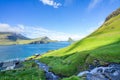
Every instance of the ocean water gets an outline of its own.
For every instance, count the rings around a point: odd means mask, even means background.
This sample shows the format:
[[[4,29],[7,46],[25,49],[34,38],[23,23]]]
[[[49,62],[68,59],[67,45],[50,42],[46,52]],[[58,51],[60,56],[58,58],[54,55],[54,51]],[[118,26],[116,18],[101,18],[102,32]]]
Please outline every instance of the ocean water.
[[[37,54],[41,54],[46,52],[50,50],[54,50],[65,47],[71,44],[70,42],[55,42],[55,43],[41,44],[34,44],[20,45],[16,45],[4,46],[0,46],[0,61],[4,61],[16,59],[25,59],[27,57]]]

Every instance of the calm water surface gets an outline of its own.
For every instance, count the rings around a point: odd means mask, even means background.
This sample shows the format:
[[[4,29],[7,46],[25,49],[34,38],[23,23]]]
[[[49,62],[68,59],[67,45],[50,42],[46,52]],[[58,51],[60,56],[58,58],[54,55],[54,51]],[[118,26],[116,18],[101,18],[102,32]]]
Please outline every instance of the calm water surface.
[[[35,54],[41,53],[41,54],[46,52],[50,50],[53,50],[65,47],[71,44],[69,43],[71,42],[55,42],[55,43],[41,44],[34,44],[22,45],[18,45],[4,46],[0,46],[0,61],[3,61],[15,59],[23,59],[29,56],[31,56]]]

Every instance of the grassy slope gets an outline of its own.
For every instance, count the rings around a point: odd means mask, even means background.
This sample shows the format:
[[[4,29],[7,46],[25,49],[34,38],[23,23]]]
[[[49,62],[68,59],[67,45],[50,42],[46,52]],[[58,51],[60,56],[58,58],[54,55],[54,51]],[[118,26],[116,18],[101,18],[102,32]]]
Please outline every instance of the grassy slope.
[[[45,76],[43,71],[38,68],[36,64],[32,61],[28,61],[23,63],[24,65],[25,66],[21,68],[16,70],[12,70],[0,72],[0,80],[45,80],[45,77],[43,76]]]
[[[95,59],[100,60],[100,63],[103,64],[107,62],[113,62],[120,63],[120,22],[120,15],[118,15],[114,17],[105,22],[100,28],[90,35],[83,39],[65,48],[53,51],[54,52],[50,52],[39,57],[36,59],[40,59],[43,62],[47,63],[48,65],[52,67],[51,70],[57,74],[64,76],[70,76],[76,74],[84,69],[86,69],[89,64],[93,63],[94,58]]]

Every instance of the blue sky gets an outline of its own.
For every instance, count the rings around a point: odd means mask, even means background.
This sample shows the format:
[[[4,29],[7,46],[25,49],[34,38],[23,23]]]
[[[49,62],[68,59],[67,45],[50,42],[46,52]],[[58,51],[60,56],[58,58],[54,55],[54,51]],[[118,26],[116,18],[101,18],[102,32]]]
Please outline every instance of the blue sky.
[[[89,34],[100,26],[104,21],[107,16],[113,11],[120,7],[120,0],[0,0],[0,31],[13,31],[22,33],[22,34],[31,38],[34,38],[42,36],[47,36],[53,39],[62,40],[67,40],[68,37],[72,37],[74,39],[79,39]]]

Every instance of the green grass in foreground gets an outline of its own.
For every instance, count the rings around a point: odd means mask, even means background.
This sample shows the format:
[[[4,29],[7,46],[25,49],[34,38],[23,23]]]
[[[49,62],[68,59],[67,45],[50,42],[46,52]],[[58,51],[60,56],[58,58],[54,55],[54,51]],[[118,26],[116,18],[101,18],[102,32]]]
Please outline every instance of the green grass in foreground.
[[[104,23],[101,27],[90,35],[83,39],[65,48],[64,48],[50,52],[47,53],[35,59],[38,59],[43,62],[51,66],[51,70],[57,74],[64,76],[69,76],[77,74],[79,71],[83,71],[83,70],[87,69],[89,64],[95,64],[93,63],[95,59],[99,60],[101,65],[108,63],[113,63],[111,62],[120,63],[120,22],[120,15],[118,15],[105,22]]]
[[[24,65],[24,67],[19,69],[6,71],[0,72],[0,80],[45,80],[44,72],[38,68],[36,64],[32,61],[28,61],[23,63]]]

